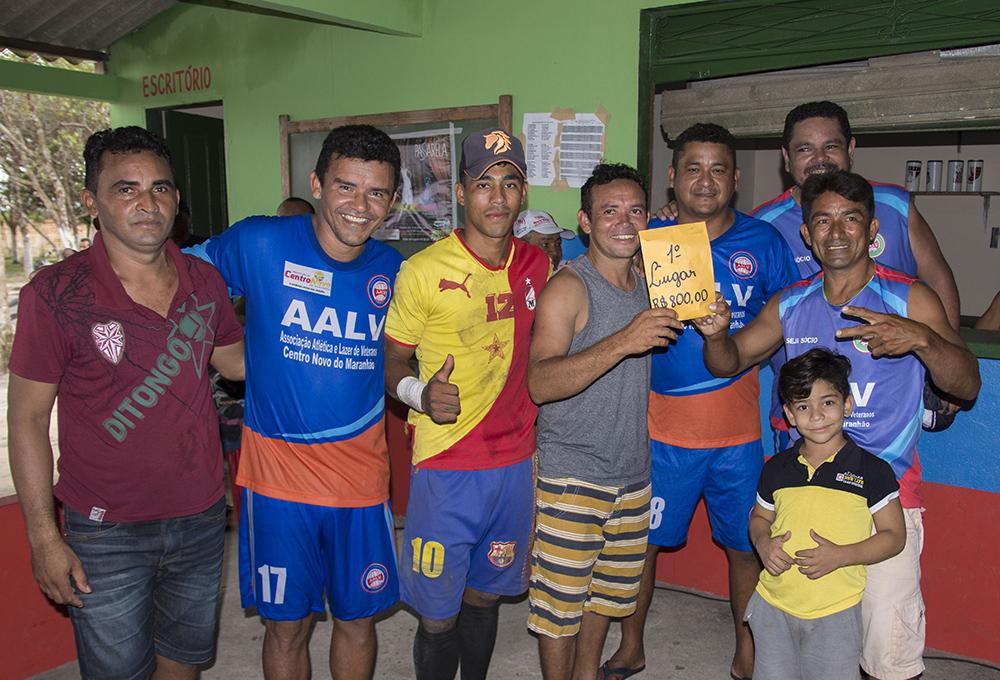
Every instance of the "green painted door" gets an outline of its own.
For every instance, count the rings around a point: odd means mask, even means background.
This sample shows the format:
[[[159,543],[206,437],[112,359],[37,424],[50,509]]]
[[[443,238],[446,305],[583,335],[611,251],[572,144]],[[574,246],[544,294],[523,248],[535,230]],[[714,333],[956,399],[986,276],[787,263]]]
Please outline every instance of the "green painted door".
[[[228,227],[223,120],[221,119],[169,110],[161,111],[151,111],[147,119],[150,127],[163,135],[172,156],[175,179],[183,200],[190,206],[192,217],[192,235],[206,237],[221,233]]]

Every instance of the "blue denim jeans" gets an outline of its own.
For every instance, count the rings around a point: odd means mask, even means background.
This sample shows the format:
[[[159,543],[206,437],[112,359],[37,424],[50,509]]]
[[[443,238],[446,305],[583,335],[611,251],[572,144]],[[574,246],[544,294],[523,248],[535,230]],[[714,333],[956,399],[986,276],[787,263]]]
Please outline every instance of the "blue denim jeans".
[[[155,667],[155,654],[184,664],[199,665],[209,662],[214,654],[226,517],[225,500],[221,499],[204,512],[185,517],[130,523],[95,522],[66,506],[64,517],[64,538],[80,559],[92,590],[91,594],[77,591],[84,608],[68,607],[73,623],[82,678],[121,680],[150,677]]]

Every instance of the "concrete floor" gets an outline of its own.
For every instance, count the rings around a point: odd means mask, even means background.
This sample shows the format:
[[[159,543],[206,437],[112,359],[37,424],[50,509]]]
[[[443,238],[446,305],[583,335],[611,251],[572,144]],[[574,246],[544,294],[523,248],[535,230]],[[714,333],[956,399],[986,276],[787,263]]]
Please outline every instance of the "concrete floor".
[[[650,610],[646,635],[647,671],[635,677],[641,680],[727,680],[732,651],[733,635],[728,603],[691,593],[657,589]],[[257,616],[249,616],[240,608],[236,556],[236,530],[228,532],[223,588],[224,592],[217,658],[213,666],[203,673],[204,680],[226,680],[262,677],[260,662],[263,628]],[[489,678],[540,678],[536,640],[526,632],[527,602],[523,600],[501,606],[499,634]],[[381,679],[413,678],[411,647],[416,624],[414,616],[406,609],[396,609],[378,624],[379,652],[375,677]],[[1000,680],[1000,671],[957,661],[928,659],[924,680]],[[317,622],[311,642],[314,678],[329,678],[327,658],[331,628],[329,619]],[[76,664],[71,663],[36,676],[34,680],[67,680],[80,678]],[[609,657],[619,642],[619,627],[612,624],[603,658]],[[938,655],[932,649],[927,655]]]

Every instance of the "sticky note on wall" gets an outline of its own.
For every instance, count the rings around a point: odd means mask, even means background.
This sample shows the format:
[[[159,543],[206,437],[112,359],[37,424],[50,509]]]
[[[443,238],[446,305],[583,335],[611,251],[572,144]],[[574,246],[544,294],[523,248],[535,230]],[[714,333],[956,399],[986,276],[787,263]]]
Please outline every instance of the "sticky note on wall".
[[[639,233],[645,275],[652,307],[673,308],[681,321],[709,315],[708,305],[715,300],[714,270],[706,222],[697,222],[646,230]]]

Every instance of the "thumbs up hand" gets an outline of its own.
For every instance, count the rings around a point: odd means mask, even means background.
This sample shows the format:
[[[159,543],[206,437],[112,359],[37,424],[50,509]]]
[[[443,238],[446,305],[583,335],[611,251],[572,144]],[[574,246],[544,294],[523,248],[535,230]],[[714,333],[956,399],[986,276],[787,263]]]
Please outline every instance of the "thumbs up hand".
[[[461,411],[459,392],[457,385],[450,383],[449,379],[454,367],[454,357],[449,353],[441,367],[431,378],[424,389],[421,399],[422,410],[429,415],[435,423],[443,424],[456,422],[457,418]]]

